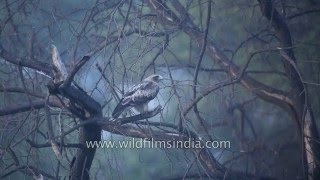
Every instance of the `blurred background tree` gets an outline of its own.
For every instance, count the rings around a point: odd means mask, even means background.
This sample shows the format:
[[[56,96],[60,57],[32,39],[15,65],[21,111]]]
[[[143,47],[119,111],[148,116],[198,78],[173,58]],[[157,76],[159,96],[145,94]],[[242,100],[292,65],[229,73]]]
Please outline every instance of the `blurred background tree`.
[[[255,178],[286,179],[319,179],[320,167],[319,129],[320,103],[319,93],[320,79],[319,41],[320,33],[320,2],[314,0],[302,1],[288,0],[230,1],[208,1],[112,0],[79,1],[73,0],[54,1],[44,0],[3,0],[0,6],[0,151],[0,177],[10,179],[63,179],[69,176],[73,179],[168,179],[251,179]],[[126,123],[112,123],[110,116],[120,97],[130,86],[155,73],[164,77],[158,97],[149,104],[151,110],[160,104],[162,108],[161,112],[152,112],[141,117],[134,111],[128,112]],[[154,149],[86,148],[84,141],[91,140],[121,141],[136,138],[153,138],[157,140],[172,140],[177,137],[182,140],[189,139],[207,141],[223,140],[231,142],[231,148],[205,149]],[[60,83],[55,82],[57,70],[52,63],[52,44],[56,46],[69,74],[75,75]],[[119,122],[127,117],[122,117],[114,121]]]

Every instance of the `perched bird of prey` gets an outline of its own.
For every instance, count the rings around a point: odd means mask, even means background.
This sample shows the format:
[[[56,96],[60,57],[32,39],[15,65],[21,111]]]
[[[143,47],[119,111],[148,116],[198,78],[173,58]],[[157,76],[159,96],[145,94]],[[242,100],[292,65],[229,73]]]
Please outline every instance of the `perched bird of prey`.
[[[135,109],[141,113],[147,112],[148,110],[148,103],[158,95],[159,89],[158,83],[162,78],[163,80],[162,76],[154,74],[146,78],[138,84],[135,85],[130,88],[124,95],[114,110],[111,117],[115,118],[119,117],[124,110],[128,108],[134,107]]]

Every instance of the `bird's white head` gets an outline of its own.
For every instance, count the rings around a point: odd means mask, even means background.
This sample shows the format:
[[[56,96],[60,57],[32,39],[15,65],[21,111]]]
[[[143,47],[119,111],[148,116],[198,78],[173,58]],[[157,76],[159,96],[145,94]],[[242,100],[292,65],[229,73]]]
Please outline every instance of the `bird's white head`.
[[[148,77],[144,79],[148,81],[153,81],[158,83],[159,81],[163,79],[164,78],[160,75],[155,74],[151,75]]]

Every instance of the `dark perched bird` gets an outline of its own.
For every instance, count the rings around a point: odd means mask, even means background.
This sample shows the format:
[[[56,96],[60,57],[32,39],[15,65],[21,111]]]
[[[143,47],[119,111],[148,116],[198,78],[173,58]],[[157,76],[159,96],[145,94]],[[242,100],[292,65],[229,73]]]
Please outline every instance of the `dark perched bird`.
[[[119,117],[124,110],[128,108],[134,107],[135,109],[141,113],[147,112],[148,110],[148,103],[158,95],[159,89],[158,83],[162,78],[163,80],[162,76],[154,74],[146,78],[138,84],[135,85],[130,88],[124,95],[114,110],[111,117],[115,118]]]

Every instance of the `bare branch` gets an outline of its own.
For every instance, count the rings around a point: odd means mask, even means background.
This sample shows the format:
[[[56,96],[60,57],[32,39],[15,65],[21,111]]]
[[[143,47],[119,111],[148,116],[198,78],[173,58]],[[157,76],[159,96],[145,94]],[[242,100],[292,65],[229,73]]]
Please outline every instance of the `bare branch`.
[[[40,109],[44,107],[45,105],[45,100],[38,100],[36,101],[32,101],[32,105],[29,103],[22,103],[24,104],[9,106],[11,107],[0,108],[0,116],[10,115],[12,114],[24,112],[31,110],[32,108],[36,109]],[[51,106],[56,107],[63,108],[63,105],[58,101],[53,99],[48,102],[48,104]]]

